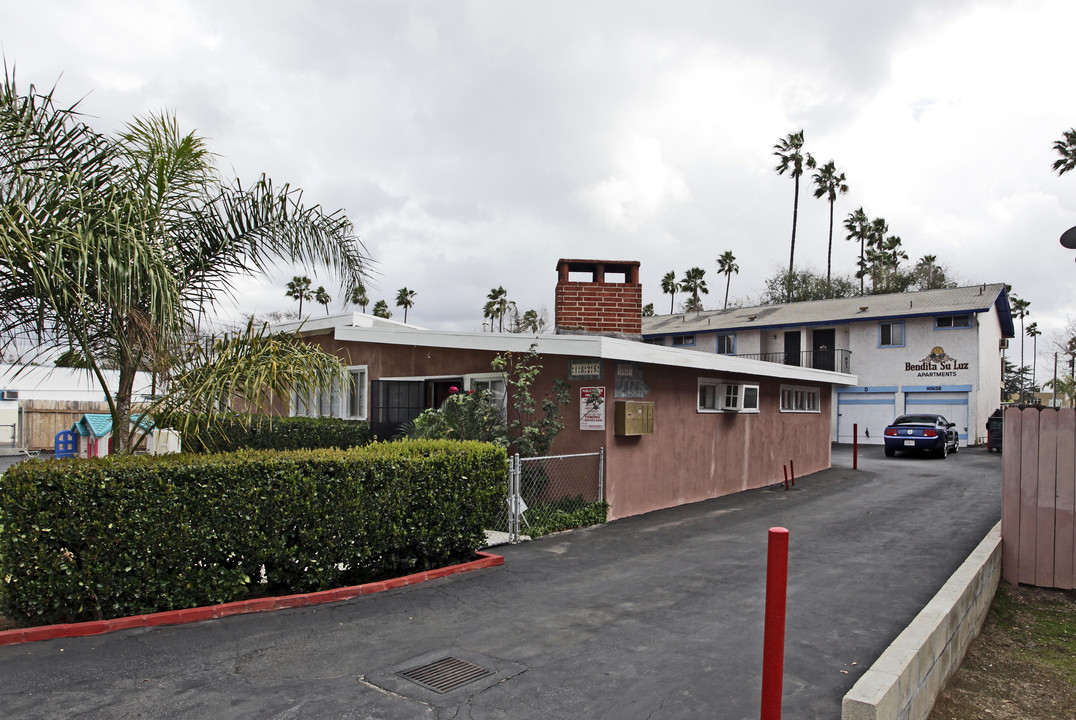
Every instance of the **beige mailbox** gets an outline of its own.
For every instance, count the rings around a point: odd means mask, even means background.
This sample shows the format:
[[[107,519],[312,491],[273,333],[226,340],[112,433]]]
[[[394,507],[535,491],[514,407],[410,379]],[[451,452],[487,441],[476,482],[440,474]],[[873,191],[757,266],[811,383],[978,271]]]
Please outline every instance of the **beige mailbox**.
[[[619,400],[615,402],[614,415],[614,430],[616,436],[636,436],[653,434],[654,410],[654,403],[634,400]]]

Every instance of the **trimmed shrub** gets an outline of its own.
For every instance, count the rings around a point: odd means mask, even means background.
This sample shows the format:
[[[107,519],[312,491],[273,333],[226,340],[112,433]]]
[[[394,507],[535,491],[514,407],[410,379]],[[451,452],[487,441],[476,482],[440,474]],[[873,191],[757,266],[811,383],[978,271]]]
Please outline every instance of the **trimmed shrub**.
[[[354,449],[285,452],[247,451],[225,454],[116,457],[87,460],[24,461],[0,477],[0,611],[12,619],[33,624],[107,618],[226,602],[258,595],[316,591],[425,570],[469,559],[484,542],[484,531],[503,502],[507,460],[504,450],[489,444],[441,441],[408,441]]]
[[[365,446],[371,442],[369,422],[331,418],[246,416],[221,417],[208,421],[202,416],[192,415],[186,418],[157,417],[158,426],[181,428],[182,446],[184,452],[201,453],[231,452],[246,449],[281,450],[294,450],[328,448],[347,448]]]

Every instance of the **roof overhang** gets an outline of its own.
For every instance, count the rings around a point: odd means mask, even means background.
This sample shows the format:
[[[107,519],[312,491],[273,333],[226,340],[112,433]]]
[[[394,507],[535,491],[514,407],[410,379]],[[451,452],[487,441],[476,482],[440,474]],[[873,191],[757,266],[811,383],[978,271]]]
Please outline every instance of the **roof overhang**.
[[[676,348],[657,346],[636,341],[593,335],[538,335],[449,332],[339,325],[334,330],[335,339],[342,342],[357,342],[416,347],[500,352],[527,352],[534,343],[539,354],[604,359],[727,373],[733,373],[800,382],[811,382],[853,386],[858,381],[855,375]]]

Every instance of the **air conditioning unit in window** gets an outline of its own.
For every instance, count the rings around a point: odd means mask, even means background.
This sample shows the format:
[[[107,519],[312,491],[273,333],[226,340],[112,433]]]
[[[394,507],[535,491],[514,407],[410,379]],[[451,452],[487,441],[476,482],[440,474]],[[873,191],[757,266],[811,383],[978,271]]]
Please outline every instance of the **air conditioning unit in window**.
[[[15,390],[2,390],[2,400],[17,400],[19,397],[19,391]]]
[[[718,401],[721,410],[727,412],[739,412],[742,408],[743,386],[739,384],[728,383],[720,385]]]

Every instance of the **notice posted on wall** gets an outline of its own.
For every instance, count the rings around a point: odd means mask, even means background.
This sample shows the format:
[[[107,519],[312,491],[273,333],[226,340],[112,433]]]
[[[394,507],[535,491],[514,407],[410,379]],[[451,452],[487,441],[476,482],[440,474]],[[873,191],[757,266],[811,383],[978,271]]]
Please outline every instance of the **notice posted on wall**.
[[[580,430],[595,430],[604,431],[606,427],[606,416],[605,387],[581,387],[580,392]]]

